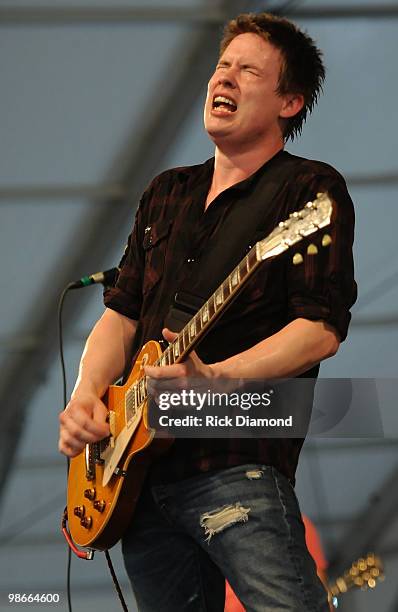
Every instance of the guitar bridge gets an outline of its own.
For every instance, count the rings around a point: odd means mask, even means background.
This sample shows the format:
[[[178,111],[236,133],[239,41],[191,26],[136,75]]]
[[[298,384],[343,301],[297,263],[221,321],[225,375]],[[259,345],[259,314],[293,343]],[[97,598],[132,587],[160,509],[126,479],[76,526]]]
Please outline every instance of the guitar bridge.
[[[111,410],[109,412],[109,424],[110,432],[109,443],[112,449],[115,445],[116,422],[116,416],[115,411]]]
[[[101,456],[101,446],[99,442],[92,444],[92,456],[94,464],[99,465],[105,464],[104,463],[104,461]]]

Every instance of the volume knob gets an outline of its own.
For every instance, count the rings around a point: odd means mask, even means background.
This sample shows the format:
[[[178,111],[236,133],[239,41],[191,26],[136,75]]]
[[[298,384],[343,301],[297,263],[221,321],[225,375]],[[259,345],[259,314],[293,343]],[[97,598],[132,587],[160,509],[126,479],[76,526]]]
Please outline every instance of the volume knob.
[[[79,517],[83,517],[85,513],[85,507],[83,504],[82,506],[78,506],[74,508],[74,514]]]
[[[87,529],[91,528],[92,524],[92,518],[91,516],[89,517],[85,517],[81,519],[80,523],[83,527]]]

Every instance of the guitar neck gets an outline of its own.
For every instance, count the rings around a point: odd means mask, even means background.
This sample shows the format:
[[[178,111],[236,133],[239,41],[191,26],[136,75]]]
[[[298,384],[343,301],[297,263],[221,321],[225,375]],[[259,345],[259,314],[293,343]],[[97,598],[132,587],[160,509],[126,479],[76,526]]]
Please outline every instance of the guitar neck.
[[[306,237],[329,225],[333,208],[332,203],[327,193],[318,193],[315,201],[307,203],[304,208],[291,214],[288,219],[279,223],[267,238],[256,243],[199,310],[190,320],[153,365],[158,366],[172,365],[183,361],[190,352],[197,346],[199,342],[236,296],[263,260],[279,255]],[[128,409],[133,414],[136,407],[141,405],[147,398],[146,377],[144,376],[129,388],[126,394],[126,404]],[[328,246],[332,240],[328,239],[323,246]]]

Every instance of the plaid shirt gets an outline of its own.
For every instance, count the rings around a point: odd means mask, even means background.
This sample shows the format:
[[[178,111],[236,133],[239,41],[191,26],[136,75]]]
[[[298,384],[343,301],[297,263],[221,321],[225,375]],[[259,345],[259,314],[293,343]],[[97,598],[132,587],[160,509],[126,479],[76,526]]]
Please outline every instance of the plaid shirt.
[[[212,268],[203,270],[203,261],[208,260],[215,245],[222,241],[227,249],[230,237],[223,233],[233,210],[241,206],[243,219],[255,202],[261,200],[268,181],[272,180],[273,164],[288,161],[291,167],[288,180],[283,181],[271,203],[260,216],[256,230],[247,242],[238,245],[239,260],[245,255],[249,246],[270,233],[278,223],[316,197],[317,192],[328,191],[336,204],[333,223],[329,229],[333,242],[327,249],[319,249],[318,257],[312,257],[303,250],[304,263],[299,266],[292,266],[292,253],[288,252],[262,266],[250,280],[237,298],[199,345],[197,351],[204,363],[214,363],[241,352],[277,332],[294,319],[324,320],[336,329],[342,341],[346,338],[350,317],[349,310],[356,298],[352,253],[354,218],[353,206],[342,176],[329,165],[291,155],[282,150],[247,179],[223,191],[204,212],[205,202],[213,176],[214,158],[200,165],[169,170],[156,177],[142,197],[122,261],[120,274],[116,286],[105,291],[105,306],[139,322],[132,352],[136,355],[143,344],[149,340],[161,338],[161,330],[175,294],[182,286],[195,288],[203,275],[212,275]],[[152,471],[161,478],[174,479],[191,476],[199,472],[247,463],[271,464],[293,482],[303,439],[247,439],[177,439],[169,453]],[[318,366],[307,372],[305,376],[317,376]]]

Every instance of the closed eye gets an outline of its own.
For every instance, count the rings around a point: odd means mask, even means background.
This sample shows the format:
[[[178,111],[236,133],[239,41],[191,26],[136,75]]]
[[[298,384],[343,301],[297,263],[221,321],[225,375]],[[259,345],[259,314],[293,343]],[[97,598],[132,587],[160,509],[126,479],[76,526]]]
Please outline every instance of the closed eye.
[[[243,65],[242,68],[243,70],[252,74],[256,76],[260,76],[259,72],[258,71],[255,67]]]

